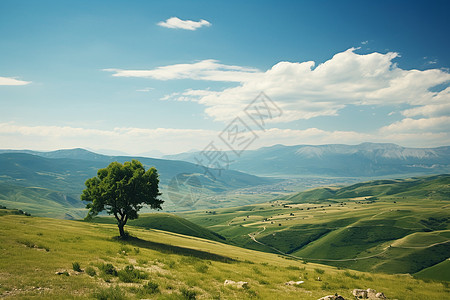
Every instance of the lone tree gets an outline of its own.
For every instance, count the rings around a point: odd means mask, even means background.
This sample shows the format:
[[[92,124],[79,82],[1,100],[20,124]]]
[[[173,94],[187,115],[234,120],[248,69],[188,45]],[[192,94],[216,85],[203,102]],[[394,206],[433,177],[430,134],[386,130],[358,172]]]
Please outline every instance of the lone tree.
[[[98,170],[97,176],[89,179],[85,182],[86,188],[82,191],[81,200],[89,202],[86,206],[89,210],[86,219],[90,219],[105,210],[109,214],[113,214],[117,220],[121,239],[126,237],[124,227],[128,220],[132,220],[138,218],[138,212],[144,205],[148,205],[153,209],[162,209],[161,205],[164,201],[157,198],[161,195],[158,188],[159,180],[157,170],[153,167],[146,171],[142,164],[137,159],[130,162],[125,162],[123,165],[118,162],[112,162],[108,167]]]

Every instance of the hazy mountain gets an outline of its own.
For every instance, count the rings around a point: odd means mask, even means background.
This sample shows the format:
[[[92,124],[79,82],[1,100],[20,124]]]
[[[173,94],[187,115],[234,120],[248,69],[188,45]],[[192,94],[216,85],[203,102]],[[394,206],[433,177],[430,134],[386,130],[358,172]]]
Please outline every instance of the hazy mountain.
[[[49,203],[38,200],[54,192],[62,194],[63,199],[66,196],[77,201],[76,206],[64,201],[58,204],[71,209],[78,209],[83,206],[79,198],[86,180],[96,175],[98,169],[106,167],[110,162],[115,161],[121,162],[130,161],[134,157],[122,156],[109,156],[98,154],[82,149],[72,149],[47,152],[23,151],[24,152],[4,150],[0,151],[0,202],[7,201],[8,207],[23,209],[29,206],[34,214],[39,210],[39,203],[42,203],[42,210],[47,211],[46,207]],[[272,183],[272,179],[263,178],[231,170],[221,170],[207,169],[189,162],[138,157],[136,158],[143,163],[146,168],[156,167],[160,176],[161,189],[165,190],[162,199],[168,199],[167,189],[170,184],[174,184],[175,196],[179,193],[190,189],[192,185],[204,195],[210,195],[236,189],[252,187]],[[28,188],[39,188],[47,190],[30,193]],[[178,199],[173,198],[177,200],[172,210],[183,205]],[[60,216],[61,210],[55,213],[45,215]],[[14,201],[19,204],[14,206],[9,202]],[[2,193],[7,187],[8,191]],[[188,179],[192,180],[180,182]]]
[[[450,146],[431,148],[407,148],[392,144],[363,143],[358,145],[331,144],[327,145],[303,145],[291,146],[277,145],[244,152],[242,156],[230,164],[230,168],[253,174],[274,176],[301,175],[336,176],[361,177],[409,174],[433,174],[450,172]],[[188,161],[194,161],[194,157],[201,153],[184,153],[164,157],[168,159],[182,159]]]

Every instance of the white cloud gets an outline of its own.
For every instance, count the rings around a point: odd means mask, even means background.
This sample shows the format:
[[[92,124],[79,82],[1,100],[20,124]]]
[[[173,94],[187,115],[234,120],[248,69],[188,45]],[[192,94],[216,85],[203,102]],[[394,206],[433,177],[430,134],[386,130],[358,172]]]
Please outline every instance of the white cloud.
[[[145,78],[161,80],[187,79],[213,81],[238,82],[245,82],[260,74],[257,69],[238,66],[220,64],[217,60],[208,59],[189,64],[178,64],[159,67],[149,70],[138,70],[108,69],[104,69],[104,71],[114,72],[113,76],[118,77],[130,77]]]
[[[362,41],[361,44],[366,45],[370,42],[367,40],[366,41]]]
[[[450,132],[450,116],[440,116],[442,117],[416,119],[406,118],[402,120],[381,128],[380,131],[386,133],[392,132],[395,133],[403,133],[434,132]]]
[[[355,53],[355,47],[335,55],[327,61],[318,65],[314,61],[296,62],[279,62],[265,72],[252,68],[222,64],[215,60],[205,60],[189,64],[179,64],[164,66],[149,70],[137,70],[105,69],[114,73],[115,77],[140,77],[163,80],[185,79],[236,82],[237,86],[218,91],[206,90],[187,90],[178,94],[167,95],[163,99],[172,99],[180,101],[192,100],[206,106],[205,111],[212,118],[219,121],[226,121],[240,114],[245,108],[262,90],[283,109],[283,116],[275,121],[286,122],[301,119],[308,119],[320,116],[337,116],[340,110],[349,105],[363,105],[386,106],[402,104],[410,105],[413,109],[404,111],[405,116],[421,113],[422,107],[433,105],[446,105],[450,102],[449,90],[430,91],[433,87],[449,81],[450,75],[447,71],[435,69],[423,70],[403,70],[392,61],[399,56],[396,52],[361,54]],[[436,106],[424,110],[429,110],[441,108]]]
[[[135,91],[142,92],[151,92],[149,91],[154,90],[154,88],[148,87],[142,89],[138,89]]]
[[[177,29],[191,30],[192,31],[196,30],[204,26],[207,27],[211,26],[211,23],[207,21],[202,19],[199,21],[186,20],[182,20],[177,17],[172,17],[164,21],[160,21],[157,25],[168,28]]]
[[[26,81],[20,80],[14,78],[8,77],[0,77],[0,86],[2,85],[11,86],[15,86],[26,85],[31,83],[30,81]]]

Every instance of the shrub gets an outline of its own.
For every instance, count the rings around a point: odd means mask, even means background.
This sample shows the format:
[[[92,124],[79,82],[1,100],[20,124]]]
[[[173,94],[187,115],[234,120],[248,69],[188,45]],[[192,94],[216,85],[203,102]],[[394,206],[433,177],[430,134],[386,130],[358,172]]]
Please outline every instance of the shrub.
[[[82,272],[81,267],[79,262],[73,262],[72,265],[73,270],[77,272]]]
[[[324,274],[325,272],[325,270],[317,268],[314,269],[316,273],[320,274]]]
[[[122,244],[120,247],[119,251],[118,252],[118,253],[123,255],[127,255],[131,252],[131,248],[127,246]]]
[[[300,270],[300,268],[296,266],[290,266],[292,265],[288,266],[287,265],[286,269],[291,270]]]
[[[92,277],[96,275],[96,272],[94,268],[90,266],[88,266],[85,270],[85,271],[88,275]]]
[[[104,289],[101,289],[94,293],[94,298],[98,299],[99,300],[121,300],[126,299],[124,291],[123,291],[117,286],[108,288]]]
[[[356,274],[353,274],[348,271],[346,271],[342,274],[345,276],[356,280],[359,280],[361,277]]]
[[[152,281],[150,281],[145,285],[143,286],[144,290],[148,293],[150,294],[159,293],[159,285],[156,283]]]
[[[191,300],[195,300],[197,295],[196,291],[187,289],[183,287],[183,288],[180,289],[183,299]]]
[[[101,270],[104,274],[109,275],[117,276],[118,275],[117,271],[112,264],[108,263],[109,264],[102,264],[100,267]]]
[[[124,269],[119,271],[118,274],[119,279],[123,282],[131,283],[132,282],[138,282],[142,279],[144,279],[148,278],[148,274],[142,271],[135,269],[133,265],[129,265],[124,268]]]

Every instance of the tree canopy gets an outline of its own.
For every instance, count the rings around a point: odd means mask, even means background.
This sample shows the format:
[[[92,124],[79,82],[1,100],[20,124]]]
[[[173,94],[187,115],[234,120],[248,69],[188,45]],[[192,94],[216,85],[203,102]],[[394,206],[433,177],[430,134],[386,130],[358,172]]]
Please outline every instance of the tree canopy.
[[[138,212],[145,204],[154,209],[162,209],[161,205],[164,201],[158,198],[161,194],[158,187],[159,181],[157,170],[153,167],[146,171],[142,164],[137,159],[123,164],[114,161],[105,168],[98,170],[97,176],[89,179],[85,182],[86,188],[82,191],[81,200],[89,202],[86,206],[89,210],[88,214],[85,218],[89,219],[106,209],[107,213],[115,216],[119,228],[120,236],[125,237],[124,227],[128,220],[132,220],[138,218]]]

